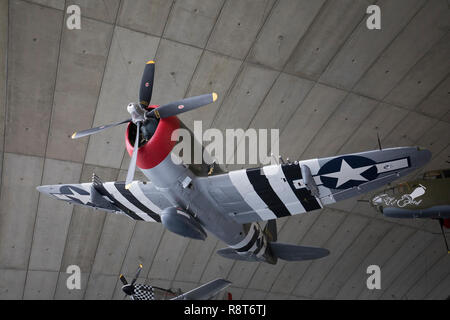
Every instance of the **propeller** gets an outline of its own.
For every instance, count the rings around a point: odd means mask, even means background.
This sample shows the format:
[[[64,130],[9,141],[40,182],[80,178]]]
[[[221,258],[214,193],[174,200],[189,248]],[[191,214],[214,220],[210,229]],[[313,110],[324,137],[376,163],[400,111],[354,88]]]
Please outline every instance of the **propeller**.
[[[147,62],[142,76],[139,94],[139,100],[141,105],[145,108],[148,106],[151,100],[152,94],[154,77],[155,67],[155,62],[152,60]]]
[[[133,281],[129,284],[123,274],[120,274],[119,278],[120,280],[123,284],[122,289],[126,295],[133,295],[134,293],[135,288],[134,285],[143,267],[142,264],[139,264],[139,266],[135,276],[132,280]]]
[[[133,119],[128,119],[123,121],[107,125],[103,125],[98,127],[93,128],[77,132],[74,132],[72,136],[70,137],[73,139],[75,139],[83,137],[97,133],[106,129],[120,125],[126,123],[130,122]]]
[[[165,118],[183,113],[189,111],[193,110],[216,101],[218,96],[217,93],[212,93],[193,97],[191,97],[163,105],[146,113],[146,117],[150,117],[154,114],[158,118]]]
[[[216,101],[218,96],[216,92],[187,98],[159,106],[149,111],[147,109],[151,100],[153,87],[155,68],[155,62],[152,60],[146,63],[142,76],[139,92],[139,103],[132,103],[128,104],[127,109],[132,118],[119,122],[107,125],[97,127],[77,132],[72,135],[72,139],[75,139],[91,135],[116,126],[127,123],[132,122],[137,125],[136,136],[132,157],[129,166],[126,180],[125,189],[129,188],[133,180],[136,167],[137,158],[139,143],[140,130],[144,126],[153,118],[161,119],[173,116],[196,109]]]

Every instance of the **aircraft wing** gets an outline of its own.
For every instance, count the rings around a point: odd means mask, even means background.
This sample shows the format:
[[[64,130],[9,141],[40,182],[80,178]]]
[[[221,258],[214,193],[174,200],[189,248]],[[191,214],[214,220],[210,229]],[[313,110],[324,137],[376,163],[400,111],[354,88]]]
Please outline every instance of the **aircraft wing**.
[[[190,291],[171,299],[172,300],[206,300],[210,299],[216,295],[232,283],[228,281],[223,279],[216,279]]]
[[[225,214],[230,216],[240,223],[259,222],[302,213],[318,209],[330,204],[374,190],[403,176],[425,165],[431,158],[431,153],[427,150],[421,150],[416,147],[402,147],[371,151],[346,155],[301,161],[289,164],[273,165],[258,168],[237,170],[224,174],[202,178],[200,180],[203,190],[209,194]]]
[[[49,195],[56,199],[79,205],[95,208],[126,215],[135,220],[140,220],[152,222],[161,222],[160,214],[163,209],[171,205],[161,192],[156,189],[150,182],[144,182],[134,181],[129,189],[125,189],[125,182],[99,182],[93,183],[71,184],[49,185],[36,187],[38,191]]]

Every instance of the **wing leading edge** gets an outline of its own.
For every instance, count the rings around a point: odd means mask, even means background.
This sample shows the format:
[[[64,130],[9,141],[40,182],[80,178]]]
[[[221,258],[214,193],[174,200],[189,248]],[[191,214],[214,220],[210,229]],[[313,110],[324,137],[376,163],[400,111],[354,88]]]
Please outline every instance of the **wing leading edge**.
[[[134,181],[131,185],[129,189],[125,189],[125,182],[119,182],[92,183],[72,184],[50,185],[36,187],[38,191],[49,195],[56,199],[83,206],[100,209],[107,211],[125,215],[132,219],[153,222],[161,222],[160,214],[163,209],[171,204],[151,183]]]

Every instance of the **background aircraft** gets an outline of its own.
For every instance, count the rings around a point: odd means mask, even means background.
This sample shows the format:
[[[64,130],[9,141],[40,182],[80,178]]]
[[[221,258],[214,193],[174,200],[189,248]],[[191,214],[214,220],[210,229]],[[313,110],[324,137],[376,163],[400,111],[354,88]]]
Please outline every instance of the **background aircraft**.
[[[444,228],[450,228],[450,169],[445,169],[441,170],[436,170],[425,172],[421,178],[411,181],[404,182],[387,189],[372,198],[370,202],[376,208],[385,216],[395,218],[426,218],[438,220],[448,253],[450,253],[445,234]]]
[[[149,285],[136,283],[143,266],[140,264],[135,276],[129,284],[126,278],[121,274],[119,278],[123,284],[122,290],[125,294],[125,297],[128,296],[133,300],[168,300],[166,299],[175,300],[207,300],[212,298],[232,283],[224,279],[216,279],[185,293],[176,293],[171,290]]]
[[[182,236],[197,239],[206,239],[206,229],[229,246],[217,252],[223,256],[234,260],[259,261],[275,264],[278,258],[289,261],[297,261],[321,258],[329,254],[327,249],[292,245],[277,242],[275,219],[320,209],[324,206],[359,195],[378,188],[403,176],[421,167],[431,159],[431,152],[414,147],[394,148],[266,166],[262,168],[243,169],[226,173],[219,172],[204,176],[200,172],[210,172],[210,166],[203,165],[204,169],[194,170],[183,164],[174,164],[171,153],[176,141],[171,141],[171,134],[182,125],[176,115],[214,102],[218,97],[215,93],[189,98],[159,106],[149,104],[152,93],[155,64],[150,60],[145,66],[139,94],[139,103],[130,103],[127,108],[132,118],[117,123],[74,133],[73,138],[84,137],[121,124],[128,123],[125,140],[127,149],[131,157],[126,182],[103,182],[94,175],[92,183],[39,186],[38,190],[61,200],[127,215],[133,219],[162,223],[167,229]],[[151,182],[133,181],[136,164]],[[263,230],[258,223],[262,221],[269,221]]]

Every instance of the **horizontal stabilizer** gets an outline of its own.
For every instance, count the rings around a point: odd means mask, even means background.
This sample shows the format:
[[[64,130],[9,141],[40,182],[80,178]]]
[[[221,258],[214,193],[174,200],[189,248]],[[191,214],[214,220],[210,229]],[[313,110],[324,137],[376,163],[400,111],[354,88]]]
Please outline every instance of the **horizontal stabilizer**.
[[[299,261],[317,259],[327,256],[329,253],[328,249],[314,247],[300,246],[282,243],[274,242],[270,242],[270,247],[273,255],[283,260],[290,261]]]

